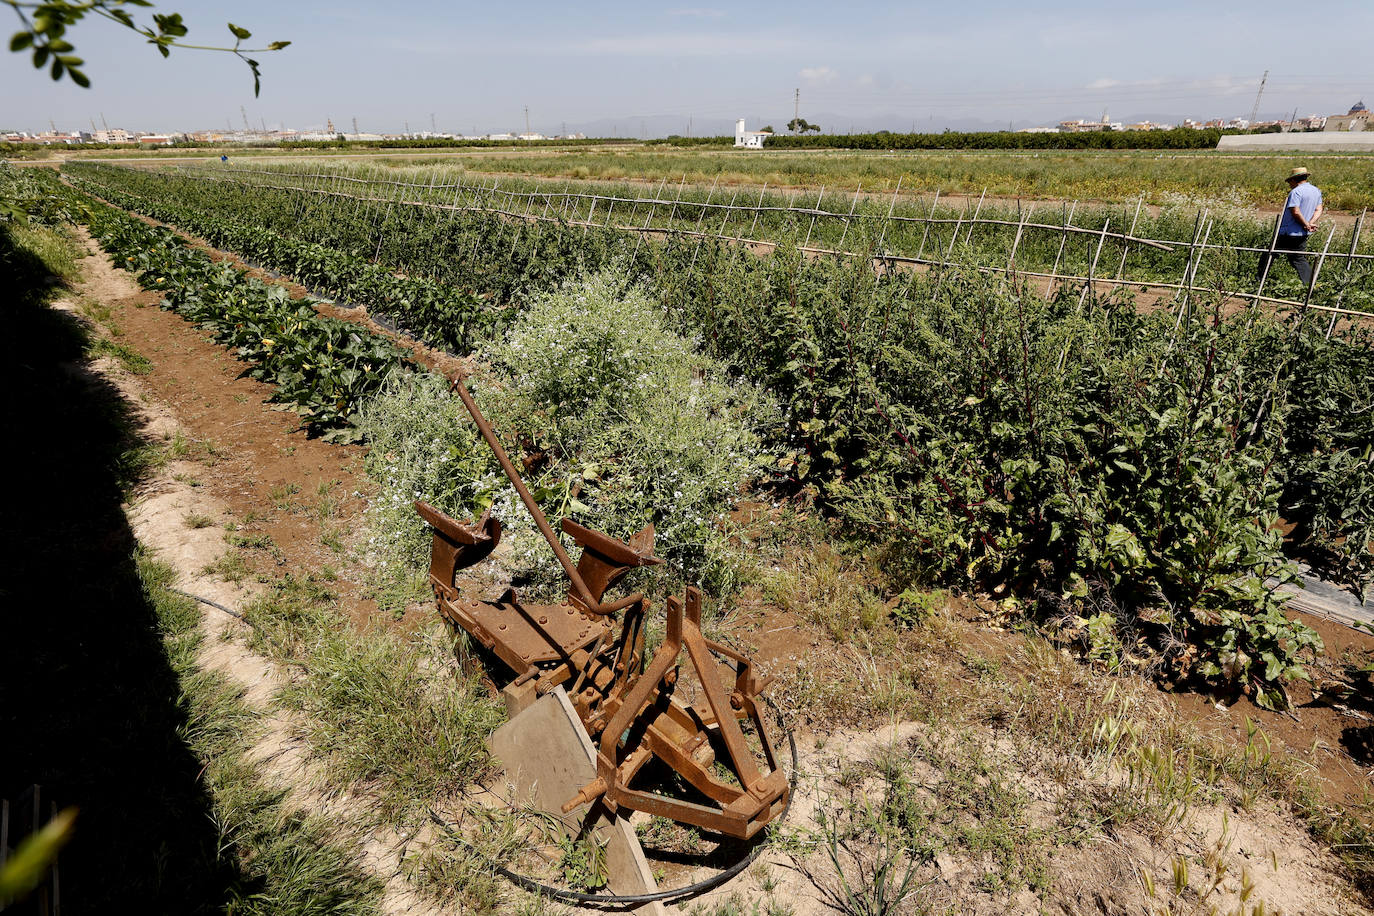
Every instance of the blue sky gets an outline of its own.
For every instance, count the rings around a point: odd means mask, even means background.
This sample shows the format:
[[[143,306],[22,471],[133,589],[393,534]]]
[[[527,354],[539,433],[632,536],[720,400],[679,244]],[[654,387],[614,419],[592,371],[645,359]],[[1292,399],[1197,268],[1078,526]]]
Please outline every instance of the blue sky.
[[[1099,3],[1030,4],[972,0],[934,4],[775,2],[708,6],[590,1],[578,3],[301,2],[161,0],[159,10],[183,12],[195,42],[229,40],[225,18],[254,31],[254,40],[292,40],[291,48],[263,56],[263,95],[255,100],[247,67],[227,55],[177,50],[165,61],[135,35],[90,19],[71,33],[94,85],[88,90],[52,82],[22,55],[0,54],[0,128],[89,128],[91,119],[134,129],[157,130],[241,126],[241,104],[254,125],[322,126],[327,117],[346,130],[355,116],[365,132],[427,128],[432,114],[441,131],[523,130],[526,104],[533,128],[548,133],[594,125],[630,136],[654,132],[716,129],[740,116],[781,127],[793,114],[793,89],[801,89],[801,114],[830,128],[936,129],[973,120],[1020,127],[1072,117],[1235,117],[1249,114],[1261,73],[1270,70],[1261,114],[1342,112],[1360,97],[1374,105],[1374,68],[1367,48],[1374,31],[1374,3],[1226,3],[1159,1],[1123,6]]]

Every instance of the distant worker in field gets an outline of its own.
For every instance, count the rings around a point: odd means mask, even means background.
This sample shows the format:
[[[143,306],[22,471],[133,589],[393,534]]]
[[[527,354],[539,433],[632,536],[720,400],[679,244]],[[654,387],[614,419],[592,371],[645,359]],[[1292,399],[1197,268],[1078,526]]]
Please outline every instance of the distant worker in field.
[[[1316,226],[1323,211],[1321,191],[1309,181],[1310,173],[1305,167],[1295,167],[1286,180],[1290,188],[1285,202],[1278,234],[1274,246],[1276,250],[1290,252],[1286,257],[1297,273],[1304,286],[1311,285],[1313,274],[1312,267],[1305,251],[1309,236]],[[1257,276],[1265,277],[1272,255],[1266,252],[1260,255]]]

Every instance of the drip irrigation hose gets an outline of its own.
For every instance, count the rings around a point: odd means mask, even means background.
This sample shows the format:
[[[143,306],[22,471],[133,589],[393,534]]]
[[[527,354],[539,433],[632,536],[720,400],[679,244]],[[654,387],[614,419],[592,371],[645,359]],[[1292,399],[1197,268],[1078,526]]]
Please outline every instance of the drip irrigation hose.
[[[466,847],[496,873],[529,892],[564,903],[604,905],[610,906],[643,904],[698,895],[714,888],[733,878],[754,862],[768,845],[761,840],[746,857],[723,871],[704,880],[678,888],[650,893],[629,895],[601,895],[572,891],[547,885],[527,876],[512,871],[486,857],[479,852],[431,807],[428,816],[448,836]],[[794,734],[788,730],[787,737],[792,763],[792,773],[789,783],[789,802],[775,823],[781,824],[790,810],[792,800],[795,796],[798,778],[798,755]],[[779,710],[766,698],[761,698],[766,706],[777,716]]]
[[[171,592],[217,609],[238,619],[243,620],[243,614],[213,600],[172,587],[168,586],[167,590]]]

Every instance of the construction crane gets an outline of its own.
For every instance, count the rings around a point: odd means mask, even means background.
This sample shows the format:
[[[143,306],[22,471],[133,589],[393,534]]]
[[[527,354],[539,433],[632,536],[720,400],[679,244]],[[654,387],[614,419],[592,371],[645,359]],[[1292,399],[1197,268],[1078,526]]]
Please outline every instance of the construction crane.
[[[1260,102],[1265,86],[1267,79],[1268,72],[1266,69],[1262,77],[1249,118],[1249,123],[1252,127],[1257,119]]]

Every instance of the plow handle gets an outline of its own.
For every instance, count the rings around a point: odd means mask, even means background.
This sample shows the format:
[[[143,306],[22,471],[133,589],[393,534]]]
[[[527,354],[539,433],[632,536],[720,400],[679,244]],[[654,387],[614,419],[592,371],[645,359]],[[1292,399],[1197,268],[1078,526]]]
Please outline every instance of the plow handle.
[[[577,592],[589,608],[596,608],[600,603],[594,598],[536,502],[516,470],[489,423],[479,409],[461,376],[451,378],[451,390],[456,391],[475,422],[481,434],[494,453],[504,472],[515,488],[523,503],[533,518]]]

